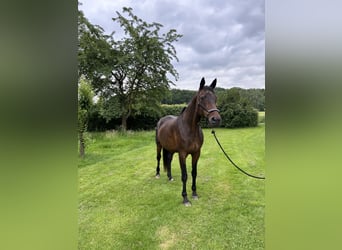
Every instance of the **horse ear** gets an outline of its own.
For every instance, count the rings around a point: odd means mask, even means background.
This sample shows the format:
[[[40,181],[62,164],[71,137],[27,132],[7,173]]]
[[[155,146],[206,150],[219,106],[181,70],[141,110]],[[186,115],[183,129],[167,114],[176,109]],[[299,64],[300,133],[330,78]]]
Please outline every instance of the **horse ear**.
[[[213,90],[216,86],[217,79],[215,78],[211,84],[210,86]]]
[[[200,83],[200,89],[199,87],[200,90],[203,89],[203,88],[205,84],[205,80],[203,76]]]

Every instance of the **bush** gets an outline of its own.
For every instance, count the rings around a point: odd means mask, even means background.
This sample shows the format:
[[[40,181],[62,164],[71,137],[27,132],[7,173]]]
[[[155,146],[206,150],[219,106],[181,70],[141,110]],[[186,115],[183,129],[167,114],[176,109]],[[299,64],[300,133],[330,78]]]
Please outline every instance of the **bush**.
[[[256,127],[258,124],[258,113],[256,110],[249,106],[243,107],[242,108],[240,104],[232,103],[234,104],[228,104],[224,105],[221,109],[221,116],[222,120],[221,125],[223,127],[229,128],[246,127]]]

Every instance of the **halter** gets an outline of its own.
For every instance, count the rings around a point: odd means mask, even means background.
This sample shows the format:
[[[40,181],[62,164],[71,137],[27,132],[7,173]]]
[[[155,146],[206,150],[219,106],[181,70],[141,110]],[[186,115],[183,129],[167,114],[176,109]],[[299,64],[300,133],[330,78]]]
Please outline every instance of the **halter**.
[[[198,106],[205,110],[208,114],[207,113],[207,117],[210,113],[217,111],[219,114],[220,110],[216,108],[210,109],[209,110],[200,103],[198,103]]]

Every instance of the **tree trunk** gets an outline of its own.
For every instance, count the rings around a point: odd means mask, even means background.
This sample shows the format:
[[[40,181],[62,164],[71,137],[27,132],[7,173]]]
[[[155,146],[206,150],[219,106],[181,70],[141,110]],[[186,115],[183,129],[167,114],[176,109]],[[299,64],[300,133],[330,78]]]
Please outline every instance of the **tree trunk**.
[[[79,152],[81,157],[83,158],[85,154],[85,145],[84,138],[84,134],[85,133],[81,132],[79,134],[79,144],[80,142],[79,148]]]
[[[125,112],[123,113],[121,118],[122,120],[121,124],[121,128],[123,131],[124,133],[127,129],[127,121],[130,116],[132,111],[130,107],[128,107],[128,111],[127,113]]]
[[[126,115],[122,115],[122,119],[121,128],[124,133],[127,129],[127,122],[128,116]]]

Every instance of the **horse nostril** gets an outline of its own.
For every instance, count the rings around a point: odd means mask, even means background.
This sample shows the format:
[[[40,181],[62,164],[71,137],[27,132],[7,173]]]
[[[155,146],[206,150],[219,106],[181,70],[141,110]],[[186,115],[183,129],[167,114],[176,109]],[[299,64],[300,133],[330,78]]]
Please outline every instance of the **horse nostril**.
[[[215,124],[220,122],[220,118],[216,117],[211,117],[211,122]]]

